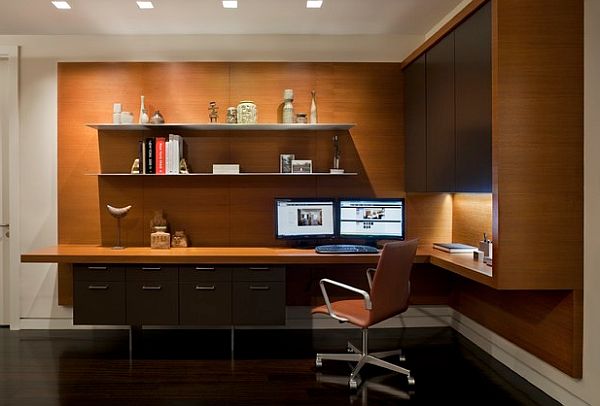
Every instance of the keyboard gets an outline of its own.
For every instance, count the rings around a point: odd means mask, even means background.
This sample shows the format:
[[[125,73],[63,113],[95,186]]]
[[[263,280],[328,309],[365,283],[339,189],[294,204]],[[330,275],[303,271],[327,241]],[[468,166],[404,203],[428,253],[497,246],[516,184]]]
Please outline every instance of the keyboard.
[[[365,245],[341,244],[334,245],[320,245],[315,248],[316,253],[325,254],[345,254],[374,253],[378,253],[378,249],[374,247]]]

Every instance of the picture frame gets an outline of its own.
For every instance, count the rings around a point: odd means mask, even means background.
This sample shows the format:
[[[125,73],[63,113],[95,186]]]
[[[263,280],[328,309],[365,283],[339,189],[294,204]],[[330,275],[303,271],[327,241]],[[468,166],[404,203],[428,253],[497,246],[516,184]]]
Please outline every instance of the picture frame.
[[[292,173],[300,174],[305,173],[312,173],[312,160],[298,160],[294,159],[291,164],[292,166]]]
[[[295,158],[295,154],[280,154],[280,173],[292,173],[292,162]]]

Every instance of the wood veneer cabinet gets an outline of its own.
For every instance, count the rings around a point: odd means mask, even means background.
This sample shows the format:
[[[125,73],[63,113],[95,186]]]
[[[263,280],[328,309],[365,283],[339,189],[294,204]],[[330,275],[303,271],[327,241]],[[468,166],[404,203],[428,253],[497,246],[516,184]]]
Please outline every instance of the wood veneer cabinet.
[[[454,95],[447,95],[446,103],[455,105],[456,133],[456,188],[448,191],[480,191],[491,175],[492,207],[492,231],[494,242],[493,276],[490,286],[500,289],[582,289],[583,268],[583,2],[577,1],[547,3],[541,0],[475,0],[403,62],[405,81],[410,79],[412,65],[426,55],[426,70],[430,69],[430,55],[438,54],[437,48],[444,45],[449,36],[454,35]],[[491,150],[491,170],[476,169],[481,165],[487,167],[485,155],[477,153],[479,149]],[[432,85],[430,78],[436,77],[427,72],[427,95]],[[437,104],[427,100],[427,115]],[[485,135],[491,127],[491,147]],[[412,137],[407,124],[405,138]],[[488,38],[491,51],[487,60]],[[427,154],[428,165],[435,164]],[[428,127],[427,136],[434,131]],[[486,72],[491,68],[491,79]],[[428,191],[430,182],[428,169]]]

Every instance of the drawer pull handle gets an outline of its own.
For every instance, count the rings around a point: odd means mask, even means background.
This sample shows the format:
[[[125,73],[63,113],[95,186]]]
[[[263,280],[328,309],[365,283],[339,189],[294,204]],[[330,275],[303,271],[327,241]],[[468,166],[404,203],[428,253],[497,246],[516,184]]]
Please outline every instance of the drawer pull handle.
[[[270,290],[270,287],[268,286],[250,286],[249,288],[250,290],[259,291],[259,290],[261,291]]]
[[[267,271],[271,269],[268,267],[250,267],[249,269],[253,271]]]
[[[215,271],[215,267],[195,267],[195,270],[198,271]]]
[[[89,285],[88,288],[90,290],[107,290],[109,287],[109,285]]]
[[[142,267],[142,271],[160,271],[161,269],[161,267]]]
[[[146,285],[142,286],[142,290],[161,290],[162,288],[162,286],[158,285],[160,286],[144,286]]]
[[[88,270],[107,270],[108,268],[109,267],[103,266],[87,266]]]
[[[199,285],[195,286],[196,291],[197,290],[204,291],[214,291],[215,289],[215,285],[209,286],[198,286]]]

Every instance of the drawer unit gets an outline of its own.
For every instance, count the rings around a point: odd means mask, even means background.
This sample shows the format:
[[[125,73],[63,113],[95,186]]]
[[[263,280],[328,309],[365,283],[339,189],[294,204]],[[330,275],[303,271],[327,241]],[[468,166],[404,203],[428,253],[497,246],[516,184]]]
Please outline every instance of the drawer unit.
[[[285,282],[275,281],[236,281],[233,285],[233,321],[234,325],[281,325],[285,324]]]
[[[188,265],[179,267],[179,279],[181,283],[192,283],[200,281],[231,281],[232,276],[232,272],[231,268],[206,265],[193,265],[187,266]]]
[[[177,325],[179,321],[178,308],[178,285],[177,281],[163,281],[147,280],[145,281],[131,280],[127,282],[127,323],[131,325]]]
[[[125,270],[124,266],[117,265],[95,264],[73,264],[73,277],[74,281],[118,281],[125,282]]]
[[[285,281],[285,267],[282,266],[255,265],[251,266],[234,268],[234,281]]]
[[[179,321],[181,325],[230,325],[232,322],[232,312],[231,295],[232,287],[230,281],[199,281],[195,283],[181,283],[179,286]]]
[[[73,303],[73,324],[93,324],[122,325],[126,324],[126,301],[125,282],[121,281],[117,282],[111,281],[90,281],[74,280]]]
[[[151,280],[158,281],[178,281],[178,267],[170,265],[135,265],[127,268],[127,275],[126,277],[128,281],[147,281]]]

